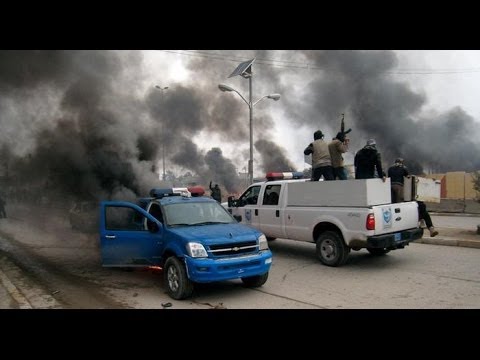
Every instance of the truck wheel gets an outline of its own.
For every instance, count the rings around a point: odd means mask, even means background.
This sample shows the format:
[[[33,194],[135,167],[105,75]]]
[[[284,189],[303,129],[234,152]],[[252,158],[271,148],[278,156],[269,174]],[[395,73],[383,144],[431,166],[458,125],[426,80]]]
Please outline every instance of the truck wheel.
[[[193,289],[193,284],[187,276],[184,264],[176,257],[173,256],[168,258],[165,264],[164,269],[164,283],[166,284],[168,293],[173,299],[179,300],[184,299],[192,295]]]
[[[316,243],[316,252],[321,262],[325,265],[334,267],[343,265],[346,261],[349,253],[350,252],[350,248],[346,246],[343,240],[339,234],[334,231],[326,231],[319,236]]]
[[[367,248],[368,252],[372,255],[377,256],[379,256],[387,254],[387,253],[391,251],[389,249],[381,248]]]
[[[263,285],[267,281],[268,277],[268,272],[264,274],[256,276],[241,278],[241,279],[243,283],[246,287],[259,287]]]

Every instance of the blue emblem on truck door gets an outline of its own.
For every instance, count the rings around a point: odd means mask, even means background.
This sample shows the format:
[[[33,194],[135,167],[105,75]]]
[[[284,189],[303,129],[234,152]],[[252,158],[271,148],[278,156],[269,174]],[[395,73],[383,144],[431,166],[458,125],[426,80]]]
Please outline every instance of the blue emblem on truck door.
[[[384,228],[391,228],[392,226],[392,215],[391,208],[382,208],[383,227]]]

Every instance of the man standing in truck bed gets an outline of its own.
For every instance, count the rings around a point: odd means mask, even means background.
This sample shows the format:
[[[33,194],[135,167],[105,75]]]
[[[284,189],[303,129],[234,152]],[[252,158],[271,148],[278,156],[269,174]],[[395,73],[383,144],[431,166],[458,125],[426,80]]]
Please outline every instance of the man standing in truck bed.
[[[377,171],[377,176],[385,182],[386,178],[385,174],[382,169],[381,158],[380,154],[376,148],[376,141],[373,139],[369,139],[364,147],[357,152],[354,159],[355,173],[355,179],[369,179],[375,177],[375,168]]]
[[[312,174],[311,181],[318,181],[323,174],[324,180],[334,180],[333,169],[329,150],[328,145],[323,139],[324,135],[323,135],[322,131],[318,130],[314,133],[314,142],[309,144],[305,150],[303,154],[308,155],[312,154]]]
[[[344,167],[344,160],[342,154],[348,151],[348,146],[349,140],[343,132],[339,132],[333,140],[328,145],[329,150],[333,169],[334,179],[347,180],[347,175],[346,171]]]

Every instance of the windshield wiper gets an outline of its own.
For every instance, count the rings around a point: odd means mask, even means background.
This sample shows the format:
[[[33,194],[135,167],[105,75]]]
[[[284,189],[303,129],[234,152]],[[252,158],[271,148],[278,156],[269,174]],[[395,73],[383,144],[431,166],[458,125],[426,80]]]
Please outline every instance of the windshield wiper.
[[[202,225],[221,224],[225,224],[230,222],[209,221],[205,221],[207,222],[203,222],[193,223],[191,225],[199,226]]]

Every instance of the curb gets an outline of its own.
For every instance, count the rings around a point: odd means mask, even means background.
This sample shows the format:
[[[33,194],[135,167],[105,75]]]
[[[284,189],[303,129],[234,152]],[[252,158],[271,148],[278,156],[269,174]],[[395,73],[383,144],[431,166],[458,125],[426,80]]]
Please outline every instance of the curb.
[[[470,213],[448,212],[439,212],[429,211],[429,214],[432,216],[452,216],[471,217],[479,217],[480,219],[480,214],[474,213]]]
[[[441,237],[429,238],[431,237],[425,237],[427,238],[423,238],[413,241],[416,243],[432,244],[436,245],[453,246],[467,247],[472,248],[476,248],[480,249],[480,241],[470,240],[460,240],[455,238]]]
[[[42,286],[33,279],[27,276],[24,271],[16,265],[6,256],[0,253],[0,283],[6,290],[13,300],[13,301],[17,303],[20,309],[53,309],[62,308],[61,304]]]
[[[18,289],[10,280],[4,272],[0,269],[0,281],[2,284],[6,289],[10,295],[18,304],[21,310],[22,309],[31,309],[33,308],[31,304],[29,302]]]

